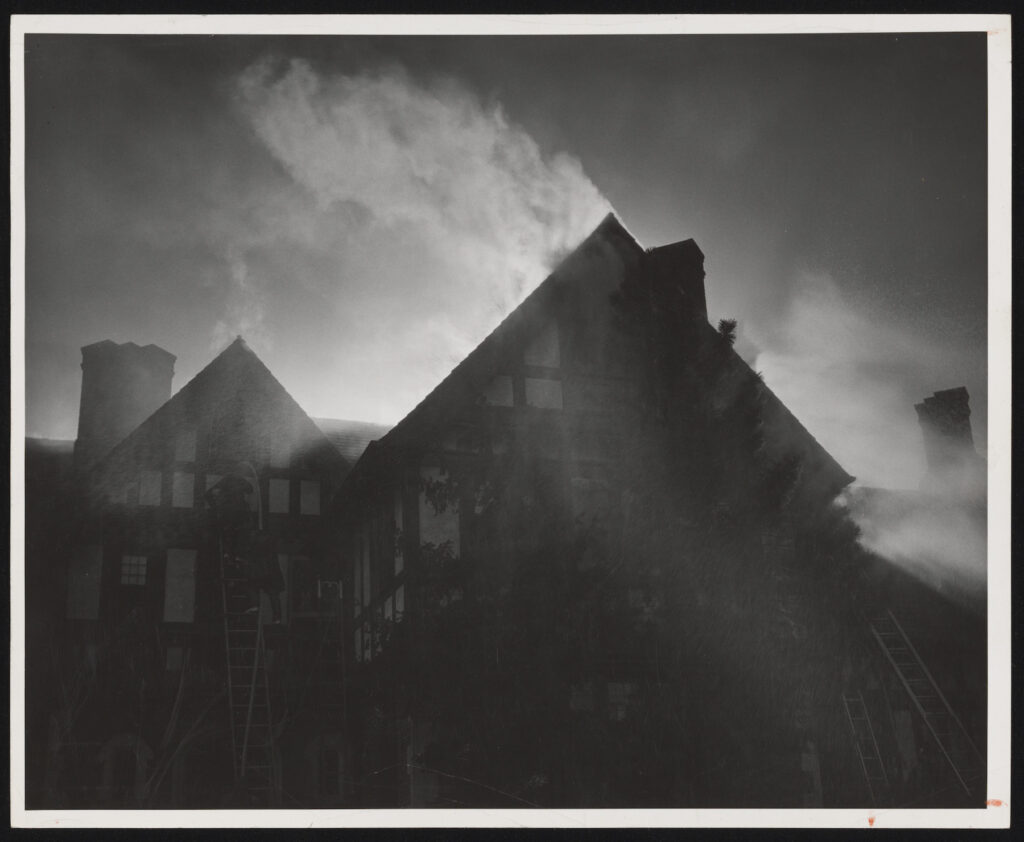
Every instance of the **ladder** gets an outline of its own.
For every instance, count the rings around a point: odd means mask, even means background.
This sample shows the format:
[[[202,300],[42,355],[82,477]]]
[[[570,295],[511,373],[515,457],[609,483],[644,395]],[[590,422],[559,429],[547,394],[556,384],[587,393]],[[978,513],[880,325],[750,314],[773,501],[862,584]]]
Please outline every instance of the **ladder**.
[[[942,753],[964,790],[971,796],[984,787],[986,770],[983,757],[969,737],[963,725],[952,709],[892,612],[888,611],[871,622],[871,630]]]
[[[872,806],[878,806],[879,797],[888,790],[888,779],[865,703],[861,694],[844,694],[842,698],[861,766],[868,788]]]
[[[244,577],[228,570],[225,563],[227,559],[222,550],[220,554],[228,695],[231,724],[232,751],[235,780],[253,800],[268,806],[276,805],[279,788],[273,740],[273,728],[266,663],[266,653],[259,607],[250,613]]]

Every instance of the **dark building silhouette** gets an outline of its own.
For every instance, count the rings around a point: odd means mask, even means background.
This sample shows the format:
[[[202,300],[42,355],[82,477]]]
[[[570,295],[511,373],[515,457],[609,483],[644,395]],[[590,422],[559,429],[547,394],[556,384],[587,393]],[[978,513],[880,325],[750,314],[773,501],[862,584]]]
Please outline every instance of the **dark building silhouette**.
[[[923,435],[928,468],[928,472],[922,481],[923,487],[941,493],[950,489],[959,489],[966,485],[981,486],[984,482],[984,463],[975,450],[970,418],[969,394],[964,386],[935,392],[915,406]]]
[[[75,444],[75,459],[80,471],[87,471],[170,397],[175,356],[153,344],[142,347],[130,342],[118,345],[107,339],[82,348],[82,385],[77,438]]]
[[[356,802],[366,806],[833,806],[978,799],[979,758],[959,729],[958,769],[972,781],[961,785],[882,644],[894,639],[889,610],[904,617],[903,639],[925,640],[932,664],[944,665],[941,641],[953,608],[914,581],[854,548],[852,528],[831,503],[851,479],[706,321],[703,255],[692,240],[644,251],[611,216],[390,433],[368,447],[336,497],[332,516],[345,564],[352,759]],[[977,623],[958,614],[956,651],[979,654]],[[875,722],[868,752],[863,722]],[[955,701],[980,706],[968,690]]]
[[[71,807],[279,806],[288,792],[291,806],[338,805],[344,797],[338,715],[342,701],[338,647],[340,598],[335,560],[326,543],[322,510],[351,465],[240,338],[170,398],[171,355],[158,348],[98,343],[83,349],[83,435],[76,444],[77,476],[70,472],[70,443],[29,442],[27,547],[30,657],[28,804]],[[271,625],[270,596],[249,588],[247,569],[224,566],[220,557],[227,548],[250,564],[250,548],[227,547],[208,492],[229,482],[244,490],[240,531],[265,544],[281,575],[281,623]],[[333,433],[345,439],[348,457],[357,456],[366,425],[331,421]],[[254,643],[244,635],[259,626],[261,663],[239,660]],[[237,782],[240,746],[247,746],[249,771],[263,780]],[[232,599],[241,615],[258,595],[259,613],[224,622]],[[250,683],[265,687],[263,697],[250,691]],[[239,578],[229,590],[223,577]],[[85,469],[80,457],[96,459]]]
[[[985,611],[966,609],[856,545],[856,530],[835,499],[853,480],[732,349],[733,326],[707,323],[704,255],[692,239],[645,251],[611,215],[396,427],[309,418],[240,338],[170,398],[171,355],[157,348],[97,343],[84,349],[78,480],[71,479],[67,444],[28,446],[29,807],[420,806],[672,807],[961,806],[983,802]],[[268,563],[283,584],[281,622],[272,621]],[[963,408],[938,413],[954,438],[963,443]]]
[[[970,420],[969,394],[964,386],[946,390],[938,391],[915,406],[924,435],[929,466],[941,466],[946,458],[946,449],[943,445],[948,441],[953,448],[973,450],[974,446]]]

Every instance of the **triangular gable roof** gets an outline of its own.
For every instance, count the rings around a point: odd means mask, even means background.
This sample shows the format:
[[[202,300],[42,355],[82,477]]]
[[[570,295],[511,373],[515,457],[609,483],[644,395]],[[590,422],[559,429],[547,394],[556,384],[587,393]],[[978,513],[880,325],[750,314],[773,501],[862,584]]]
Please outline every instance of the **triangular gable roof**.
[[[624,252],[641,257],[644,250],[613,214],[609,213],[590,235],[565,258],[499,325],[384,437],[373,445],[382,447],[398,445],[420,423],[439,420],[452,405],[452,399],[461,396],[468,384],[474,383],[491,374],[505,344],[531,322],[531,318],[546,305],[552,296],[556,294],[559,283],[566,275],[569,266],[600,240]]]
[[[575,249],[460,363],[384,437],[369,444],[342,486],[339,494],[344,495],[357,484],[373,463],[411,440],[421,425],[434,426],[456,411],[460,398],[467,398],[473,385],[481,386],[496,371],[505,343],[517,335],[557,293],[560,280],[568,274],[567,268],[600,241],[613,247],[625,256],[643,257],[645,250],[615,216],[610,212],[588,237]],[[770,388],[763,384],[770,413],[802,439],[807,453],[819,463],[836,493],[854,480],[803,426]],[[756,376],[747,363],[730,348],[733,364],[752,377]],[[705,322],[706,329],[714,333],[714,328]]]
[[[322,444],[325,452],[338,461],[340,469],[350,467],[351,463],[340,454],[318,427],[240,336],[223,351],[166,402],[117,445],[89,472],[93,476],[100,476],[120,461],[134,453],[136,445],[152,432],[160,428],[163,421],[192,406],[205,404],[222,389],[225,396],[237,396],[247,389],[253,395],[257,394],[257,386],[262,388],[303,420],[303,429],[295,432],[315,444]]]

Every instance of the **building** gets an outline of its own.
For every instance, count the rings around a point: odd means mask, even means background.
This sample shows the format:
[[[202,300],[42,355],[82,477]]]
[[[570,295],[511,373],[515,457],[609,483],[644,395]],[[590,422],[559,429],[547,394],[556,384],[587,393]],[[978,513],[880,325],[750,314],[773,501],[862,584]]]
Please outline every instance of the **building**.
[[[30,625],[30,745],[38,746],[29,775],[29,806],[456,806],[637,807],[963,806],[983,800],[985,613],[959,605],[864,550],[839,496],[853,481],[732,348],[735,323],[708,324],[703,254],[692,239],[645,251],[611,215],[394,429],[308,417],[240,338],[171,398],[172,358],[159,349],[101,343],[83,349],[83,410],[73,470],[68,445],[29,448],[29,604],[39,621]],[[252,615],[230,558],[257,551],[237,542],[217,499],[233,488],[261,556],[271,554],[284,586],[280,624],[266,594]]]
[[[72,473],[68,445],[30,445],[28,563],[35,577],[28,587],[30,616],[42,621],[29,635],[34,671],[29,708],[46,717],[32,729],[49,748],[30,764],[28,802],[83,806],[222,806],[235,781],[230,734],[239,749],[239,693],[256,695],[242,682],[225,697],[225,674],[267,685],[265,702],[273,734],[273,791],[255,795],[255,803],[329,806],[344,802],[341,740],[330,718],[342,705],[337,639],[340,603],[336,561],[328,546],[321,512],[342,480],[367,433],[366,425],[330,421],[332,434],[344,442],[347,456],[342,454],[239,337],[171,398],[172,355],[156,347],[104,342],[83,348],[82,405]],[[251,669],[232,664],[226,646],[225,610],[232,592],[225,590],[218,533],[206,494],[227,476],[244,483],[250,524],[270,542],[282,575],[281,624],[270,625],[270,596],[261,592],[261,664]],[[250,763],[254,763],[259,723],[247,709]],[[233,793],[237,803],[252,803],[244,785]]]
[[[861,750],[862,699],[895,678],[875,635],[890,607],[916,585],[877,571],[855,543],[856,531],[834,500],[852,480],[732,349],[728,322],[717,331],[707,322],[702,253],[692,240],[644,251],[611,215],[504,322],[388,434],[368,447],[335,499],[332,517],[343,553],[349,679],[354,799],[365,806],[834,806],[910,799],[906,791],[882,790]]]

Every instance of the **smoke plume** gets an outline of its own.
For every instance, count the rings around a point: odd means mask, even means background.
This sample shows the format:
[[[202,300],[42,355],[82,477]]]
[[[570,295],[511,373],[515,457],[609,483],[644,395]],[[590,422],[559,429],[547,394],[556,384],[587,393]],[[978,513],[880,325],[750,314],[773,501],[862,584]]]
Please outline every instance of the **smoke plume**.
[[[924,341],[909,324],[893,324],[882,314],[872,313],[845,298],[836,280],[822,274],[800,278],[787,313],[774,334],[754,338],[769,349],[759,353],[754,366],[762,371],[768,384],[857,481],[845,500],[860,528],[862,545],[942,590],[975,601],[984,590],[986,565],[985,491],[984,461],[978,456],[940,475],[928,474],[922,433],[914,407],[932,390],[963,385],[948,378],[959,376],[958,360],[965,356],[959,348]],[[983,418],[975,393],[974,424],[976,438],[984,439]]]
[[[346,358],[332,361],[349,403],[343,409],[325,404],[323,395],[314,395],[309,408],[314,413],[393,421],[406,412],[548,274],[557,258],[584,238],[611,208],[574,158],[564,154],[545,156],[531,136],[511,122],[498,104],[488,105],[453,80],[423,84],[397,68],[368,75],[321,75],[307,61],[267,58],[252,65],[234,81],[236,109],[260,146],[274,158],[284,181],[265,208],[252,207],[242,253],[246,264],[245,305],[236,300],[232,307],[252,322],[266,322],[279,311],[282,289],[300,290],[337,315],[336,328],[345,337]],[[399,372],[386,385],[367,377],[367,368]],[[359,301],[359,314],[349,312],[348,300]],[[273,256],[264,247],[269,239],[276,241]]]

